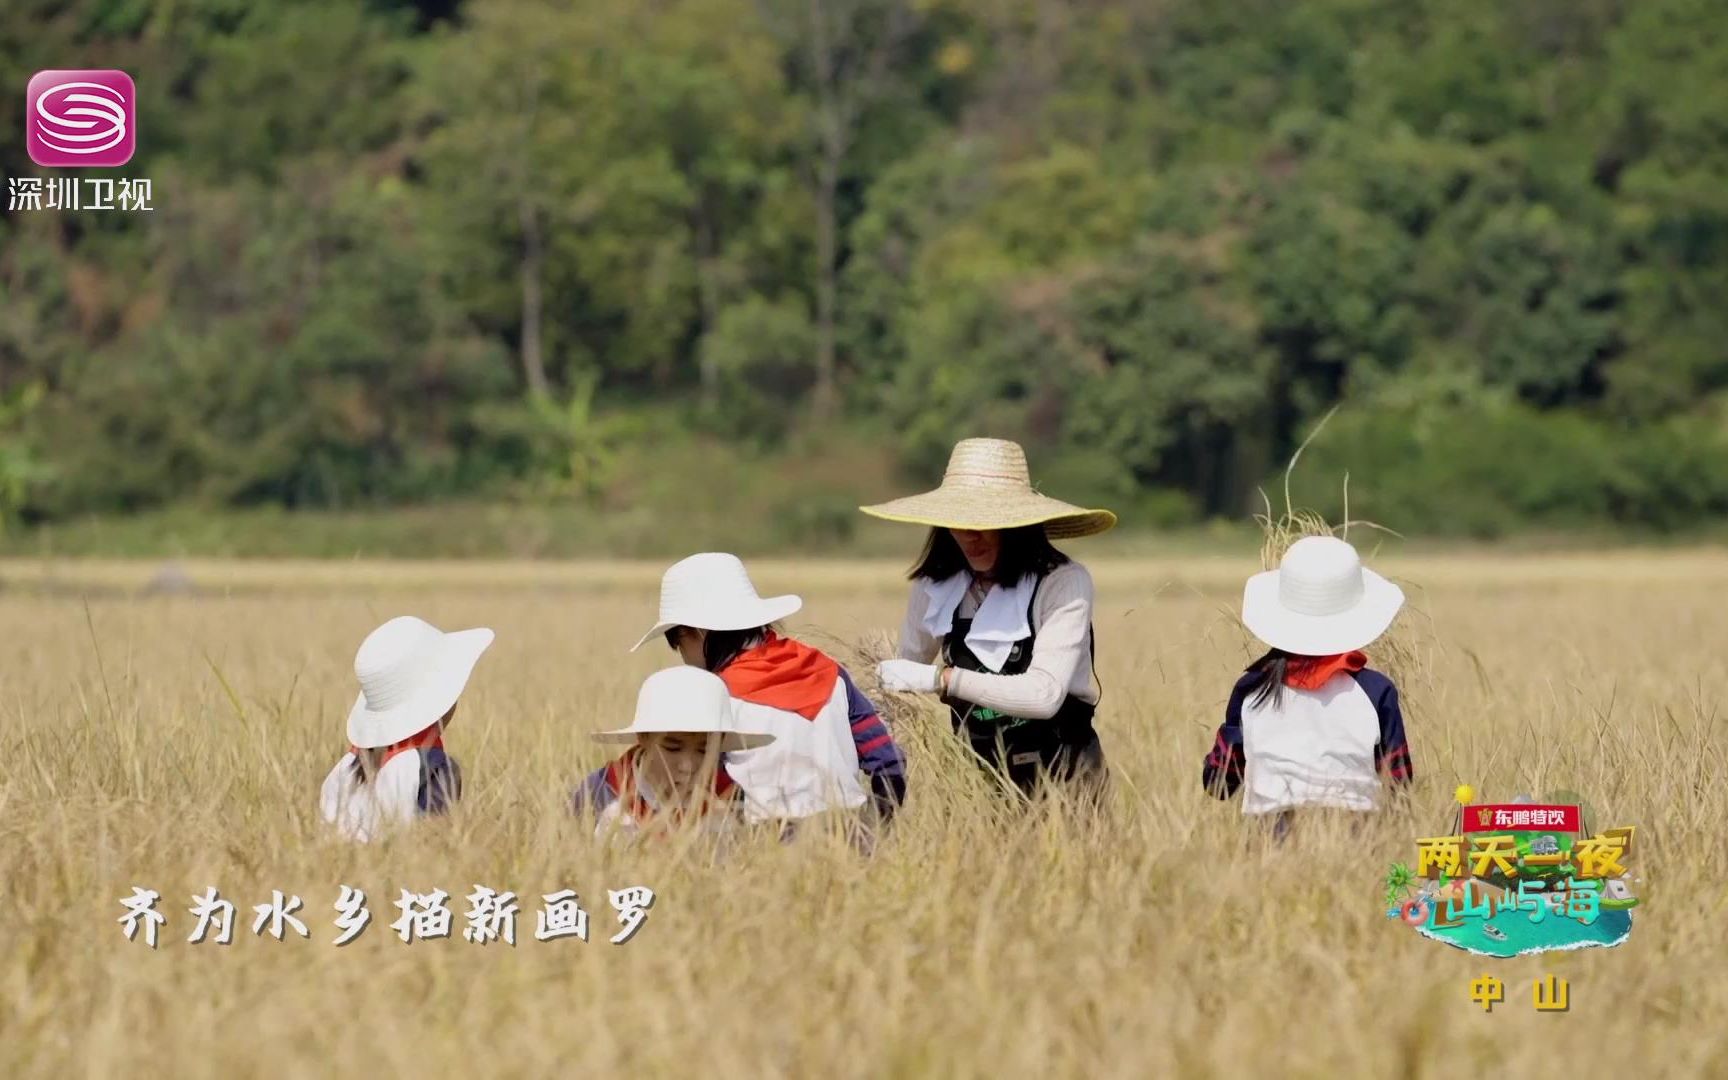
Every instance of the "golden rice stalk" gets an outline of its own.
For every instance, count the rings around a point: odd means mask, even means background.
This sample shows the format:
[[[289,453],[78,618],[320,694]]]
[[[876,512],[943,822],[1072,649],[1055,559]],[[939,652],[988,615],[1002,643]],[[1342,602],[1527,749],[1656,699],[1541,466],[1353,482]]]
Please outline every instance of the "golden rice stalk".
[[[918,763],[921,772],[939,774],[944,785],[954,784],[984,794],[988,789],[983,775],[960,740],[953,733],[947,709],[933,695],[900,693],[883,689],[876,675],[877,664],[898,654],[891,633],[874,629],[852,642],[832,642],[824,646],[847,668],[861,692],[872,701],[910,761]]]
[[[805,636],[844,665],[861,692],[875,705],[908,759],[909,785],[920,791],[941,788],[948,812],[991,815],[1008,815],[1013,801],[1001,798],[998,779],[980,767],[966,743],[954,733],[946,706],[933,696],[884,690],[876,674],[877,663],[898,655],[892,635],[882,630],[868,631],[855,641],[844,641],[818,630],[805,630]]]
[[[1348,541],[1351,525],[1402,538],[1393,530],[1370,520],[1352,520],[1349,515],[1349,476],[1343,478],[1344,521],[1335,526],[1314,510],[1294,506],[1290,491],[1290,479],[1302,454],[1338,410],[1336,406],[1326,414],[1292,454],[1285,471],[1283,512],[1276,514],[1264,490],[1260,491],[1266,510],[1254,516],[1262,531],[1261,564],[1263,570],[1276,569],[1288,548],[1298,540],[1310,536],[1335,536]],[[1412,601],[1421,588],[1410,581],[1393,578],[1406,593],[1406,605],[1388,632],[1371,647],[1374,666],[1386,672],[1400,687],[1432,688],[1434,654],[1438,647],[1428,615]],[[1363,552],[1365,562],[1378,551],[1378,545]]]

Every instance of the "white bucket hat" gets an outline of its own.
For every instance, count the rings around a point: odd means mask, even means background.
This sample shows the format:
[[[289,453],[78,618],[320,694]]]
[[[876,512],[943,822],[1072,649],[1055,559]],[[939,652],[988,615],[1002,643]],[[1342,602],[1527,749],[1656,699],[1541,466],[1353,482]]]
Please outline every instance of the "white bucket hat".
[[[630,649],[634,652],[651,639],[678,625],[713,631],[754,629],[785,618],[802,608],[801,598],[791,594],[763,599],[758,594],[742,562],[734,555],[723,553],[697,553],[673,565],[663,576],[660,594],[659,622]]]
[[[1246,583],[1241,619],[1250,631],[1265,644],[1289,653],[1313,656],[1333,655],[1361,649],[1385,632],[1403,604],[1404,594],[1395,584],[1362,566],[1358,553],[1349,543],[1326,535],[1300,538],[1286,551],[1277,570],[1257,574]]]
[[[867,515],[896,522],[970,530],[997,530],[1042,524],[1049,539],[1077,538],[1101,533],[1116,525],[1116,515],[1108,510],[1083,508],[1039,494],[1032,486],[1023,447],[1013,441],[971,437],[955,444],[941,484],[934,490],[859,509]]]
[[[774,734],[760,731],[741,731],[736,726],[736,715],[728,688],[718,676],[696,667],[682,665],[657,672],[646,679],[640,689],[633,722],[629,727],[594,733],[593,738],[601,742],[634,743],[642,733],[724,733],[721,746],[722,751],[739,751],[764,745],[774,740]]]
[[[414,616],[400,616],[387,622],[369,634],[356,653],[355,672],[362,689],[347,721],[348,742],[361,749],[384,747],[414,735],[442,717],[459,698],[478,659],[494,640],[494,632],[486,627],[447,633]]]

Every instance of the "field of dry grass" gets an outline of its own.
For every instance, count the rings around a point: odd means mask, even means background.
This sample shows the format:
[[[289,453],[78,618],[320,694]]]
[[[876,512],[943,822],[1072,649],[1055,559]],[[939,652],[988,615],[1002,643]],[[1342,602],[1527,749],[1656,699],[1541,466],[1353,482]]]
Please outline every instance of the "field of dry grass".
[[[1052,813],[1006,816],[942,739],[937,715],[895,710],[912,759],[912,800],[889,841],[868,861],[825,837],[748,848],[718,867],[701,849],[604,850],[561,812],[567,788],[602,757],[586,733],[626,722],[637,682],[671,656],[623,651],[652,619],[657,565],[190,563],[198,594],[141,595],[151,565],[0,563],[0,1076],[642,1075],[801,1076],[1417,1076],[1447,1073],[1727,1076],[1728,733],[1717,707],[1728,685],[1728,556],[1711,553],[1415,558],[1381,565],[1406,584],[1414,608],[1400,632],[1417,651],[1401,678],[1418,774],[1414,803],[1355,835],[1322,824],[1271,850],[1248,835],[1238,809],[1204,797],[1198,771],[1229,686],[1251,647],[1233,618],[1245,565],[1229,559],[1098,563],[1102,733],[1116,780],[1108,819],[1088,829]],[[1638,825],[1642,906],[1624,947],[1499,961],[1467,956],[1388,923],[1380,907],[1384,869],[1446,823],[1454,784],[1497,798],[1569,788],[1588,793],[1601,825]],[[470,782],[459,813],[382,847],[352,850],[321,835],[316,787],[342,747],[354,647],[373,625],[401,612],[498,630],[448,738]],[[846,643],[897,622],[904,596],[893,564],[760,564],[758,585],[807,598],[795,629]],[[516,947],[461,940],[463,898],[479,883],[524,897]],[[401,944],[389,929],[401,888],[449,891],[458,921],[450,940]],[[539,894],[574,887],[595,919],[589,942],[533,940]],[[242,909],[232,945],[188,944],[190,898],[212,884]],[[278,889],[301,896],[311,940],[253,937],[249,909]],[[119,900],[136,885],[160,891],[168,922],[154,951],[121,935]],[[642,884],[659,896],[635,940],[615,947],[605,889]],[[339,885],[365,889],[374,921],[351,946],[331,946]],[[1530,981],[1550,971],[1570,980],[1570,1013],[1535,1013]],[[1507,999],[1486,1015],[1468,1000],[1467,981],[1486,972],[1504,979]]]

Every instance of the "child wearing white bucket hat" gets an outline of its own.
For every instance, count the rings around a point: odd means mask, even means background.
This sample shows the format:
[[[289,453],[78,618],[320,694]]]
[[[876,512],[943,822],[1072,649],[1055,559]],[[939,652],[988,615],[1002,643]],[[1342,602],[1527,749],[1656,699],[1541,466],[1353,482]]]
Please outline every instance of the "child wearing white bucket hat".
[[[735,555],[709,552],[693,555],[671,566],[662,577],[658,620],[631,651],[660,636],[689,665],[716,674],[729,690],[740,724],[775,735],[773,745],[726,754],[725,768],[744,791],[748,820],[790,822],[832,810],[852,810],[870,802],[874,817],[885,824],[905,798],[904,758],[886,724],[840,664],[818,650],[781,634],[776,625],[803,606],[795,594],[761,598],[742,563]],[[868,797],[857,777],[865,772],[871,789]]]
[[[1364,650],[1388,629],[1404,602],[1400,588],[1364,566],[1352,545],[1328,535],[1300,538],[1286,551],[1278,569],[1255,575],[1246,585],[1241,616],[1248,630],[1270,648],[1237,681],[1202,773],[1206,790],[1223,800],[1242,788],[1244,815],[1277,815],[1280,829],[1288,826],[1290,812],[1307,806],[1369,811],[1379,808],[1384,782],[1407,785],[1413,773],[1397,689],[1386,675],[1369,668]]]
[[[616,830],[633,834],[652,828],[694,824],[706,830],[725,831],[741,817],[740,789],[721,763],[721,754],[765,746],[775,740],[771,732],[742,730],[726,685],[717,675],[684,665],[650,675],[641,688],[631,726],[593,735],[598,742],[632,744],[623,755],[588,776],[574,795],[574,810],[598,812],[597,836]]]
[[[461,775],[456,763],[445,751],[442,738],[476,662],[494,640],[493,630],[482,628],[446,633],[418,618],[403,615],[387,622],[368,635],[355,656],[355,672],[362,690],[346,721],[349,750],[324,779],[319,806],[324,820],[349,839],[366,842],[390,826],[407,822],[418,815],[442,813],[461,793]]]

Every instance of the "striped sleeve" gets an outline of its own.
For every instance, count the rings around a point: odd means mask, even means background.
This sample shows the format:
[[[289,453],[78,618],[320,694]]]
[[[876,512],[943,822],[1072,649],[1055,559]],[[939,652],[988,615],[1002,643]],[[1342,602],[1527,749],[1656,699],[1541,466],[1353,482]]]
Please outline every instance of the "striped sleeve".
[[[869,778],[873,804],[880,819],[887,822],[905,799],[906,787],[904,755],[872,702],[859,690],[849,674],[843,667],[839,672],[847,691],[849,720],[860,767]]]
[[[603,766],[585,777],[572,794],[571,803],[571,813],[578,815],[589,813],[598,814],[617,799],[617,794],[607,782],[607,767]]]
[[[1205,790],[1214,797],[1221,800],[1230,798],[1237,792],[1243,779],[1245,762],[1242,738],[1241,710],[1253,683],[1252,677],[1246,676],[1237,682],[1227,703],[1225,719],[1217,730],[1214,742],[1203,763],[1202,779]]]
[[[461,773],[456,761],[439,748],[435,747],[421,752],[421,775],[417,798],[417,807],[420,812],[428,814],[442,814],[461,797],[462,787]]]

